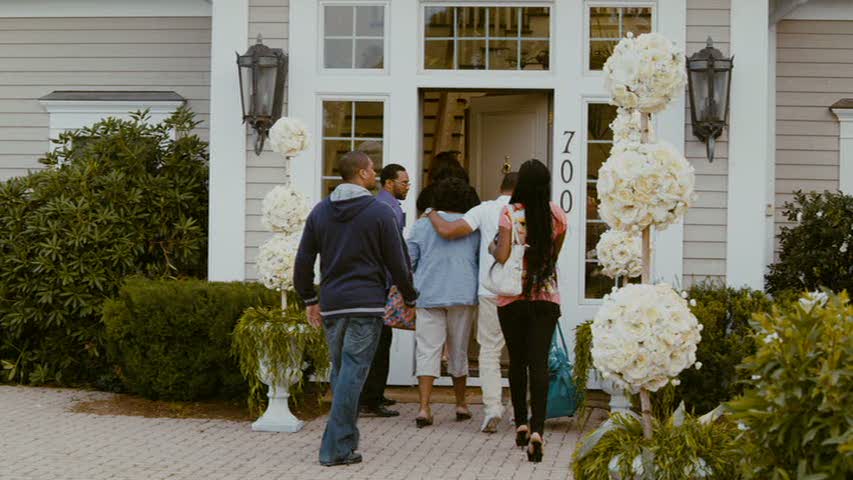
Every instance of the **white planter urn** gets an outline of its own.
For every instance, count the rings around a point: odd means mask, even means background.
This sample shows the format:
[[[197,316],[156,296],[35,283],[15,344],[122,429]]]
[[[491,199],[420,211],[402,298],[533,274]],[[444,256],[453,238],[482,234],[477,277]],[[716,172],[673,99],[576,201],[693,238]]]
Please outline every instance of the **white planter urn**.
[[[630,413],[632,405],[629,397],[624,389],[617,385],[611,379],[600,379],[599,381],[603,390],[610,395],[610,401],[609,403],[611,414],[618,413]]]
[[[285,368],[281,378],[277,379],[272,378],[269,372],[267,359],[264,355],[261,359],[259,369],[259,377],[263,383],[269,386],[268,393],[268,407],[261,417],[252,424],[252,431],[275,432],[285,432],[290,433],[297,432],[303,428],[304,423],[292,414],[289,407],[288,400],[290,396],[289,388],[300,380],[302,373],[302,368]],[[300,351],[297,355],[293,355],[301,361],[302,356]]]

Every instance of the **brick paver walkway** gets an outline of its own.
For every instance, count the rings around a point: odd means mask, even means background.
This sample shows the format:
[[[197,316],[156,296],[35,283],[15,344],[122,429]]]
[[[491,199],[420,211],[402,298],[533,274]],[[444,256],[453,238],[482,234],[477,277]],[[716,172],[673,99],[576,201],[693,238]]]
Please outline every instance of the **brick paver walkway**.
[[[317,454],[325,418],[309,422],[301,432],[294,434],[254,433],[247,422],[195,419],[165,419],[71,413],[68,408],[78,401],[108,398],[108,393],[73,390],[0,386],[0,480],[192,479],[201,480],[261,478],[268,479],[443,479],[570,479],[570,456],[578,437],[574,422],[567,419],[549,421],[547,427],[545,457],[541,464],[529,464],[522,450],[514,446],[513,427],[505,422],[499,434],[488,435],[478,432],[481,407],[474,406],[475,419],[467,422],[454,422],[452,405],[435,405],[436,426],[416,430],[413,420],[417,405],[400,405],[402,416],[394,419],[362,418],[360,423],[364,463],[354,466],[326,468],[317,464]]]

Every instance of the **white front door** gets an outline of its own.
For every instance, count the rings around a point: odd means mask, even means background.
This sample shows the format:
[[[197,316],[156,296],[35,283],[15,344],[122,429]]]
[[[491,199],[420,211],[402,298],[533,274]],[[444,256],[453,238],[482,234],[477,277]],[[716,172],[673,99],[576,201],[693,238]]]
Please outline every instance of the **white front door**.
[[[548,140],[550,132],[548,126],[549,99],[546,93],[532,93],[529,94],[485,96],[472,98],[469,112],[471,120],[471,176],[472,182],[483,200],[496,198],[499,193],[499,187],[504,174],[502,168],[505,162],[509,162],[512,171],[516,171],[524,161],[534,158],[548,164]]]

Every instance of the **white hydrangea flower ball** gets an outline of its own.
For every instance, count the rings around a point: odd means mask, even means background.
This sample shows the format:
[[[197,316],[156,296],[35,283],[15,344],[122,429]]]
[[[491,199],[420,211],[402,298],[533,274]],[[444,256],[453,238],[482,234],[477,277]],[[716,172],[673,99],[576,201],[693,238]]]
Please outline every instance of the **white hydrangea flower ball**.
[[[279,233],[290,234],[301,231],[311,210],[309,199],[300,193],[289,187],[280,185],[273,188],[264,198],[262,205],[262,224],[268,230]]]
[[[601,236],[596,248],[597,257],[604,274],[611,278],[622,277],[637,277],[641,275],[643,270],[642,255],[642,238],[635,233],[616,230],[606,230]]]
[[[292,288],[293,273],[299,242],[301,238],[301,231],[291,235],[276,234],[260,246],[256,262],[259,278],[264,285],[268,288],[281,291]]]
[[[268,133],[271,147],[274,151],[281,154],[285,157],[292,157],[307,149],[310,144],[310,136],[305,125],[301,120],[294,118],[283,117],[278,119],[270,129]]]
[[[611,379],[618,385],[635,393],[643,389],[655,392],[677,377],[681,371],[696,364],[696,348],[701,339],[702,326],[691,312],[686,302],[670,285],[664,283],[656,285],[630,284],[606,296],[594,319],[592,326],[593,339],[591,352],[594,366],[600,371],[605,379]]]

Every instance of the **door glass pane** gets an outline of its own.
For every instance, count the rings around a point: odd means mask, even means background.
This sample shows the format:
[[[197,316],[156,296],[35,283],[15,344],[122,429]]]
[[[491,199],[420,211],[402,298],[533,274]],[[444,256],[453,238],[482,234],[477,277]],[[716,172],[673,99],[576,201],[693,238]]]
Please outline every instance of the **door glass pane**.
[[[600,39],[605,38],[620,38],[619,23],[619,8],[609,7],[590,7],[590,38],[596,38]]]
[[[485,57],[486,49],[486,40],[459,40],[458,43],[459,50],[458,69],[486,69]]]
[[[432,37],[445,37],[443,38],[453,37],[454,33],[453,24],[453,7],[425,7],[425,35],[427,38]]]
[[[362,101],[330,100],[322,102],[324,125],[322,143],[322,158],[323,172],[322,195],[327,196],[340,181],[336,178],[341,174],[337,169],[337,163],[341,156],[353,150],[363,151],[371,157],[378,172],[382,168],[384,159],[383,150],[384,124],[384,101]]]
[[[596,40],[590,42],[590,59],[589,70],[602,70],[606,61],[612,54],[619,41],[612,40],[600,41]]]
[[[354,8],[350,6],[326,6],[324,12],[324,36],[353,36],[353,22]]]
[[[356,36],[363,37],[384,37],[384,6],[358,6],[356,9]]]
[[[625,8],[623,13],[622,22],[623,22],[622,27],[623,36],[630,32],[637,36],[641,34],[652,32],[652,18],[650,9],[646,8]]]
[[[486,7],[456,7],[457,31],[456,36],[461,38],[470,37],[476,38],[486,36]]]
[[[505,37],[517,38],[518,34],[518,7],[490,7],[490,37],[494,38]]]
[[[538,41],[522,40],[521,45],[522,50],[521,53],[522,69],[527,70],[548,70],[550,57],[549,52],[549,41]]]
[[[615,283],[615,281],[604,275],[601,271],[601,267],[596,263],[586,263],[585,274],[586,283],[585,288],[585,298],[590,299],[597,299],[601,298],[606,294],[610,293]]]
[[[342,68],[349,69],[353,68],[352,47],[352,40],[348,39],[325,39],[325,68]]]
[[[355,68],[378,69],[384,68],[383,50],[384,44],[384,40],[380,39],[357,39],[355,46]]]
[[[549,8],[545,7],[527,7],[521,9],[522,13],[522,26],[521,37],[543,38],[550,38],[550,21]]]
[[[619,40],[625,37],[629,31],[636,36],[652,31],[652,11],[650,7],[589,7],[589,23],[588,28],[590,44],[588,48],[589,64],[589,70],[601,70],[607,59],[612,53]]]
[[[612,146],[612,133],[609,126],[616,116],[616,107],[604,103],[596,104],[590,103],[587,109],[587,171],[585,217],[586,221],[585,256],[587,263],[585,269],[585,298],[596,299],[611,291],[615,282],[602,274],[596,258],[595,248],[602,233],[607,230],[607,225],[600,220],[596,187],[600,167],[607,159]]]
[[[589,140],[612,140],[612,131],[608,126],[616,119],[617,107],[607,104],[590,104],[588,108],[588,134]]]
[[[453,40],[427,40],[425,43],[425,69],[454,69],[453,60],[454,44]]]
[[[511,40],[491,40],[489,48],[489,65],[492,70],[518,70],[518,41],[514,39]]]

